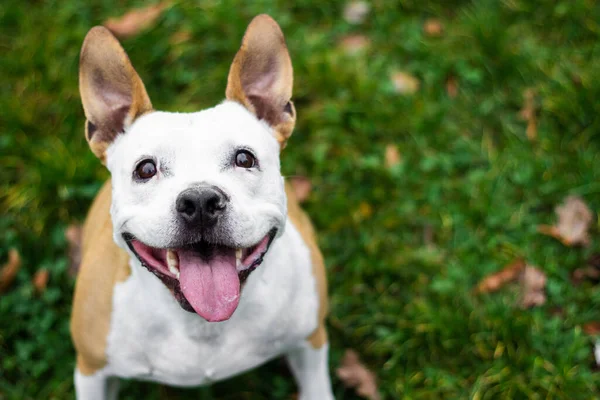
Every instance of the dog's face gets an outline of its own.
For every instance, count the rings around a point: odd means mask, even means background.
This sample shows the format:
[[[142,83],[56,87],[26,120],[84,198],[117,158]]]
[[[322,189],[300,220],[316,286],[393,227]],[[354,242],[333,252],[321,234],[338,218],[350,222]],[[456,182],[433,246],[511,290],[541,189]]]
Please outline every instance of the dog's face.
[[[292,89],[292,67],[282,34],[278,26],[270,17],[263,15],[252,20],[230,70],[225,102],[213,108],[190,114],[158,112],[153,110],[143,84],[117,40],[105,28],[93,28],[85,39],[81,55],[80,86],[86,118],[86,136],[94,153],[104,160],[112,175],[113,195],[111,211],[116,241],[129,249],[141,263],[163,281],[184,309],[194,311],[209,321],[221,321],[230,318],[239,303],[241,286],[250,273],[259,266],[271,243],[282,230],[286,219],[286,202],[279,164],[279,152],[291,133],[295,120],[295,110],[290,100]]]

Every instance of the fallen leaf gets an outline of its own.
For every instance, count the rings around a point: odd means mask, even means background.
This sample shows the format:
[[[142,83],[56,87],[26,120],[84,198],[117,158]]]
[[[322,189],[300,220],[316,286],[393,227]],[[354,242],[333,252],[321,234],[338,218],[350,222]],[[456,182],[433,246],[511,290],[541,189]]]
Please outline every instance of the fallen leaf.
[[[10,286],[14,279],[21,266],[21,259],[19,254],[16,249],[10,249],[8,253],[8,261],[0,269],[0,293],[4,292]]]
[[[579,284],[586,280],[596,283],[600,282],[600,253],[596,253],[589,258],[585,267],[574,270],[572,274],[572,280],[575,285]]]
[[[290,177],[289,180],[296,196],[297,202],[302,203],[307,200],[310,195],[312,191],[312,184],[309,178],[299,176]]]
[[[508,283],[518,281],[521,285],[521,296],[520,305],[524,308],[528,308],[544,304],[546,300],[545,290],[546,280],[546,275],[539,268],[528,265],[523,259],[517,259],[503,268],[502,270],[486,277],[476,286],[475,293],[491,293],[496,291],[503,287]]]
[[[448,95],[451,98],[455,98],[458,94],[459,85],[458,87],[458,81],[456,77],[452,75],[451,75],[447,78],[446,83],[446,91]]]
[[[537,140],[537,119],[535,101],[535,91],[532,89],[526,89],[523,94],[524,102],[523,106],[519,114],[523,120],[527,121],[527,127],[526,132],[527,138],[531,141]]]
[[[528,308],[536,306],[543,305],[546,301],[545,288],[547,280],[545,273],[536,267],[527,265],[520,277],[520,280],[522,284],[522,295],[521,306],[524,308]]]
[[[32,282],[36,292],[40,294],[44,292],[46,289],[49,278],[49,271],[44,268],[40,268],[36,273],[33,278]]]
[[[590,240],[588,234],[588,230],[593,219],[593,214],[582,199],[576,196],[568,196],[562,206],[557,206],[555,211],[558,216],[558,222],[555,226],[542,225],[538,226],[538,231],[543,234],[554,237],[559,240],[564,244],[568,246],[581,245],[588,246]]]
[[[592,321],[594,322],[589,322],[583,325],[583,331],[588,335],[596,335],[600,334],[600,322],[598,321]]]
[[[413,94],[418,90],[420,85],[420,81],[415,77],[405,72],[401,71],[396,71],[391,74],[391,80],[393,84],[394,88],[397,93],[404,94]]]
[[[354,211],[352,215],[353,215],[354,220],[358,221],[362,221],[365,219],[367,219],[372,216],[373,212],[373,210],[372,206],[368,203],[363,201],[364,202],[361,202],[357,210]]]
[[[338,377],[346,387],[355,388],[357,394],[362,397],[371,400],[379,400],[380,398],[374,373],[368,370],[361,362],[356,352],[352,350],[346,350],[340,366],[336,371]]]
[[[349,23],[354,24],[360,24],[364,21],[370,10],[370,6],[367,2],[363,1],[352,1],[347,3],[344,9],[343,14],[344,19]]]
[[[361,52],[369,47],[371,43],[370,39],[364,35],[356,34],[354,35],[349,35],[344,37],[340,40],[339,45],[345,53],[353,55]]]
[[[434,247],[434,232],[433,228],[431,224],[425,224],[423,228],[423,241],[424,245],[430,248]]]
[[[563,307],[555,306],[557,307],[552,307],[550,310],[550,314],[553,316],[557,317],[564,318],[566,314],[564,309]]]
[[[423,29],[426,35],[432,37],[440,37],[443,33],[444,28],[443,25],[440,20],[433,18],[426,20],[423,26]]]
[[[169,2],[161,2],[146,7],[132,10],[120,17],[107,19],[103,25],[111,31],[116,36],[121,39],[131,37],[150,27],[154,23],[169,4]]]
[[[391,168],[399,164],[401,160],[401,156],[396,145],[390,144],[388,144],[385,149],[385,165],[387,168]]]
[[[70,224],[65,231],[65,237],[68,243],[68,250],[69,268],[68,270],[71,276],[75,276],[79,269],[81,261],[82,228],[81,224]]]
[[[179,30],[170,36],[169,43],[174,46],[180,44],[184,43],[190,40],[192,36],[191,32],[187,30]]]
[[[587,263],[590,267],[597,269],[595,270],[600,270],[600,253],[594,253],[588,258]]]
[[[480,281],[475,290],[476,293],[491,293],[498,290],[508,283],[518,280],[523,270],[525,269],[526,265],[525,261],[521,259],[518,259],[507,265],[501,270],[484,278],[484,279]]]

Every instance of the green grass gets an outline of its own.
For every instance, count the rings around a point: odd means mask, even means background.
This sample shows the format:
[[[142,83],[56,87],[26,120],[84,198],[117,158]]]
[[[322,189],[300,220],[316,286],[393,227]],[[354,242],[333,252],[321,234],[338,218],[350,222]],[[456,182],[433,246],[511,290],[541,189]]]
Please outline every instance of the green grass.
[[[589,283],[574,288],[569,274],[600,248],[600,8],[594,0],[524,1],[375,1],[364,25],[352,26],[342,19],[343,2],[283,1],[204,1],[173,4],[159,19],[155,27],[123,43],[158,109],[189,112],[213,105],[223,98],[227,72],[248,21],[257,13],[268,12],[278,20],[286,34],[295,69],[295,100],[299,118],[297,128],[282,158],[284,174],[310,176],[315,188],[305,207],[315,222],[328,267],[331,298],[330,335],[332,344],[331,365],[334,370],[345,348],[355,348],[378,377],[383,398],[446,399],[588,399],[600,397],[600,374],[592,369],[592,340],[581,331],[583,323],[600,320],[600,291]],[[73,351],[67,330],[73,282],[67,271],[64,230],[69,223],[81,220],[107,173],[89,150],[83,136],[83,115],[77,88],[78,51],[87,29],[142,3],[103,1],[37,1],[5,0],[0,4],[0,248],[0,261],[12,246],[21,252],[25,264],[9,292],[0,296],[0,399],[71,399]],[[275,361],[256,371],[212,387],[189,390],[164,389],[149,383],[127,382],[121,398],[236,399],[290,399],[296,390],[283,361]],[[519,309],[513,289],[476,298],[471,289],[480,279],[519,256],[540,267],[548,276],[546,305],[530,310]],[[590,248],[569,248],[536,232],[536,225],[555,222],[553,207],[569,194],[581,195],[596,213]],[[525,89],[535,90],[538,115],[538,140],[531,143],[526,136],[526,123],[519,116]],[[399,68],[421,79],[420,91],[409,97],[395,93],[388,75]],[[344,34],[361,33],[371,38],[371,48],[355,56],[345,55],[336,44]],[[30,280],[40,266],[52,271],[47,292],[36,296]],[[441,38],[426,37],[422,29],[424,20],[438,17],[446,27]],[[386,145],[397,144],[403,160],[391,169],[384,166]],[[450,75],[460,83],[458,97],[448,97],[444,84]],[[354,399],[354,395],[334,377],[334,389],[338,399]],[[180,31],[190,32],[190,40],[176,45],[170,37]],[[424,230],[433,231],[433,246],[424,242]]]

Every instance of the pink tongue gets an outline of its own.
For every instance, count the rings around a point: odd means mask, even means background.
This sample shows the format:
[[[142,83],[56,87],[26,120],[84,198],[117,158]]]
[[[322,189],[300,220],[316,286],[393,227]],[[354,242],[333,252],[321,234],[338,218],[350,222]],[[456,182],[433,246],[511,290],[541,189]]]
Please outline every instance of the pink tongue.
[[[193,252],[179,251],[180,287],[185,297],[198,314],[210,322],[215,322],[229,319],[238,306],[240,295],[240,283],[236,267],[235,255],[220,254],[214,255],[209,262],[205,261]]]

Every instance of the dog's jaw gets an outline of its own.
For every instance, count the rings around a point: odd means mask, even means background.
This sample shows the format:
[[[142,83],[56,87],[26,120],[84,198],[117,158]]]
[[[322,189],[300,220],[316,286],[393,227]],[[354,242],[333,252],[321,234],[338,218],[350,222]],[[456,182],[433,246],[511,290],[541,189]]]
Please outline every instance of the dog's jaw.
[[[122,235],[130,250],[144,267],[159,278],[171,292],[182,308],[187,311],[196,313],[211,323],[229,319],[238,306],[241,288],[249,276],[262,262],[278,232],[274,227],[256,245],[245,248],[238,248],[204,242],[191,243],[175,249],[157,248],[146,245],[127,232]]]

